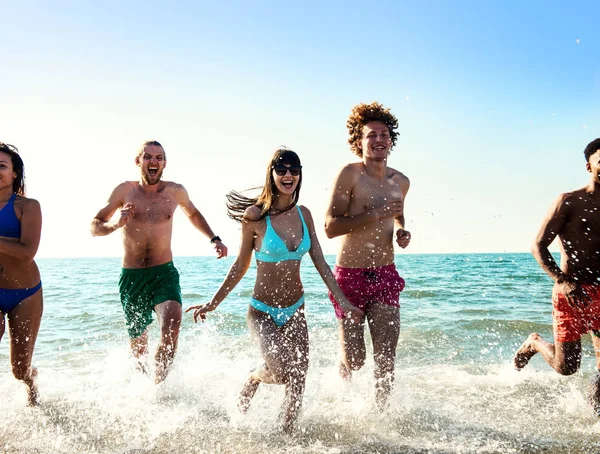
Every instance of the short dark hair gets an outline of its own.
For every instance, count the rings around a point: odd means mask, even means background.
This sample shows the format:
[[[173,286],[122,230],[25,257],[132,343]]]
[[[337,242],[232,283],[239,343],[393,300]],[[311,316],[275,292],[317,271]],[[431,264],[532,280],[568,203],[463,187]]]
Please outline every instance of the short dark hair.
[[[13,170],[16,175],[16,177],[13,182],[13,192],[19,195],[24,196],[26,192],[25,183],[24,165],[23,161],[18,152],[18,150],[15,146],[1,142],[0,143],[0,151],[9,155],[11,159]]]
[[[589,161],[590,156],[600,149],[600,138],[597,138],[591,142],[587,145],[584,151],[584,155],[587,163],[588,160]]]

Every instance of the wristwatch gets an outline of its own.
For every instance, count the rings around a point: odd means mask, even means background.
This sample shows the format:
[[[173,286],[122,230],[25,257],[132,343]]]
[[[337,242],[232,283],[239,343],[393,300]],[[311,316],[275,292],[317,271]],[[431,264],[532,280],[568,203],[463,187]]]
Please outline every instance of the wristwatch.
[[[211,238],[210,243],[213,244],[218,241],[221,242],[222,242],[221,238],[218,236],[213,236],[215,237]]]

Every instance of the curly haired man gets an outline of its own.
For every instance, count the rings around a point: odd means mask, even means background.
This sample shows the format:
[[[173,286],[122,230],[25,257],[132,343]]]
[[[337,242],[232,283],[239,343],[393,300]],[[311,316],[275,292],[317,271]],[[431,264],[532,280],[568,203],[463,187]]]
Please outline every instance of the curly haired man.
[[[381,408],[385,405],[393,385],[396,350],[400,327],[400,312],[399,297],[405,282],[399,275],[394,264],[394,239],[402,249],[408,246],[411,236],[405,228],[404,203],[410,184],[409,180],[404,174],[388,166],[388,157],[397,140],[398,121],[390,110],[375,102],[355,106],[347,122],[350,149],[361,159],[343,167],[335,180],[326,217],[325,230],[329,238],[341,236],[342,240],[334,272],[337,282],[350,302],[364,311],[365,317],[358,323],[346,318],[334,298],[330,296],[338,318],[341,347],[340,375],[347,380],[364,365],[366,354],[364,335],[364,321],[368,320],[374,353],[377,403]]]

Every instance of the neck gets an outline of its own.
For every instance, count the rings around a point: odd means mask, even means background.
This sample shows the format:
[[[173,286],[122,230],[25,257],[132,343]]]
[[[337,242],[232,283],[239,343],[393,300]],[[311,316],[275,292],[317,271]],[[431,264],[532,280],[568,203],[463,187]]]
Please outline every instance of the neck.
[[[367,175],[378,178],[384,178],[387,173],[387,158],[380,160],[372,159],[374,158],[363,157],[363,165],[367,174]]]
[[[290,206],[293,200],[292,196],[288,195],[277,195],[274,200],[273,207],[274,208],[278,210],[282,210]]]
[[[157,192],[159,189],[160,185],[160,181],[155,184],[150,184],[146,183],[143,179],[140,179],[139,184],[139,185],[143,192],[150,193]]]
[[[14,192],[11,185],[0,189],[0,201],[4,201],[4,202],[8,201],[13,194]]]
[[[593,193],[600,193],[600,182],[593,178],[592,179],[588,185],[587,188],[588,188],[588,192]]]

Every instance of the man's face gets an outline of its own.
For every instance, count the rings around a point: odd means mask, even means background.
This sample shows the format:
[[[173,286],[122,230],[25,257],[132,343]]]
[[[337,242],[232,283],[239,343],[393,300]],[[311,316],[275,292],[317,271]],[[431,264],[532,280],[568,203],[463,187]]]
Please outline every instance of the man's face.
[[[600,185],[600,148],[595,153],[590,156],[586,165],[586,168],[592,175],[593,180]]]
[[[136,157],[136,164],[140,167],[142,180],[149,185],[155,185],[160,181],[164,169],[166,165],[166,160],[164,151],[161,146],[149,145],[144,148],[144,149],[140,156]]]
[[[363,126],[363,131],[362,138],[359,145],[362,151],[364,157],[370,158],[378,161],[382,161],[386,159],[389,153],[392,143],[390,133],[388,127],[382,121],[372,121]]]

